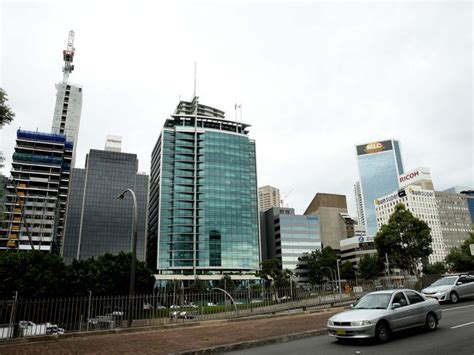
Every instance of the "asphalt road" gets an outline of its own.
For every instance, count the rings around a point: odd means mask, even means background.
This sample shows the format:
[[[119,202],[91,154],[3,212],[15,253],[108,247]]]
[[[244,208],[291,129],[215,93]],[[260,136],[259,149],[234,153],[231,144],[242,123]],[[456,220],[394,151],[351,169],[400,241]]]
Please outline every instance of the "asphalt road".
[[[299,340],[254,348],[242,351],[232,352],[232,354],[283,354],[287,355],[292,354],[350,354],[354,355],[379,354],[439,354],[474,355],[474,299],[455,304],[442,305],[443,315],[436,331],[428,333],[421,329],[413,329],[395,333],[391,341],[384,344],[379,344],[371,340],[353,340],[348,343],[340,343],[327,335],[316,336]]]

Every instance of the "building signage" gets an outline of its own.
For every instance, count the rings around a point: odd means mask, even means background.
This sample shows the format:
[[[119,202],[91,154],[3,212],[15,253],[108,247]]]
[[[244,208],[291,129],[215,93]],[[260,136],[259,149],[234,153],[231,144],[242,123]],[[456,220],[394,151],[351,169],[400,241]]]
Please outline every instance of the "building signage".
[[[374,202],[377,206],[378,205],[393,201],[399,198],[399,192],[396,193],[381,199],[378,199],[374,200]]]
[[[412,190],[410,189],[412,195],[418,196],[429,197],[433,197],[433,192],[426,191],[422,191]]]
[[[362,145],[358,145],[356,148],[357,152],[357,155],[363,155],[377,153],[384,151],[392,150],[393,149],[392,145],[392,141],[388,140],[389,141],[374,142]]]
[[[361,236],[359,237],[358,238],[358,242],[361,243],[370,243],[374,242],[374,237]]]
[[[431,177],[429,169],[425,168],[418,168],[407,173],[399,176],[399,181],[400,187],[403,187],[414,183],[421,180],[431,180]]]

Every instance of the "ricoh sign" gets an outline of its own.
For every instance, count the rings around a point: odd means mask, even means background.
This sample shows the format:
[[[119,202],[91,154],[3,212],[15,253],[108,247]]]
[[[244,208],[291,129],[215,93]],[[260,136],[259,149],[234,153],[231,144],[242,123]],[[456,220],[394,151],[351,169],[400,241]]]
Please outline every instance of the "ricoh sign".
[[[419,168],[411,171],[405,174],[399,176],[399,183],[400,187],[403,187],[414,183],[421,180],[431,180],[431,177],[429,169],[422,168],[424,169]]]

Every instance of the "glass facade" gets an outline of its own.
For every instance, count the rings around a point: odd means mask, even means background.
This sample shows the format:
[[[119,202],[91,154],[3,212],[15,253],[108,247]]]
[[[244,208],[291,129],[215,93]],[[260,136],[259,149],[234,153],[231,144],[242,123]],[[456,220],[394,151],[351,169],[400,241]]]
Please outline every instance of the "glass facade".
[[[315,250],[321,250],[321,245],[319,216],[282,215],[279,215],[280,227],[279,235],[281,240],[276,242],[276,255],[281,258],[282,264],[282,269],[288,269],[295,270],[299,259],[304,253],[310,253]]]
[[[399,144],[397,141],[386,141],[382,143],[371,143],[357,147],[359,174],[363,203],[365,222],[367,229],[367,236],[374,236],[377,232],[377,222],[375,212],[374,200],[398,190],[399,186],[399,175],[404,173]],[[363,151],[365,146],[377,151],[371,153],[370,149]],[[381,146],[386,148],[379,148]]]
[[[249,139],[243,124],[218,118],[214,111],[222,112],[205,106],[197,105],[196,97],[192,103],[181,102],[177,110],[183,105],[192,105],[203,114],[193,114],[175,115],[165,123],[165,127],[152,154],[148,246],[149,250],[148,261],[150,266],[163,273],[198,273],[229,270],[258,270],[260,259],[257,201],[255,142]]]
[[[135,154],[96,150],[91,150],[87,157],[86,169],[73,169],[71,181],[71,192],[69,198],[66,225],[66,231],[63,255],[66,262],[70,262],[73,258],[84,259],[110,253],[116,254],[122,251],[131,252],[132,232],[133,204],[132,197],[127,194],[123,200],[118,200],[117,196],[125,189],[131,189],[136,193],[138,211],[137,256],[138,260],[144,260],[148,188],[148,176],[137,174],[138,162]]]

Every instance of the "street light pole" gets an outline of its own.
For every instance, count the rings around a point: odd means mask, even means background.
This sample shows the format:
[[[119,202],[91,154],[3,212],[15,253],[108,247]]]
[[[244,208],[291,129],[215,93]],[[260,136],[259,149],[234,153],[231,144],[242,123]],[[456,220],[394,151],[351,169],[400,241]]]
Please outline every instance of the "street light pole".
[[[134,191],[130,189],[125,189],[121,194],[117,196],[117,199],[123,199],[125,194],[128,192],[132,195],[133,201],[133,217],[132,226],[133,230],[132,249],[131,273],[130,277],[129,296],[129,307],[127,326],[131,328],[132,322],[132,309],[131,305],[132,301],[132,298],[135,294],[135,289],[136,267],[136,256],[137,234],[137,220],[138,216],[136,195],[135,195]]]
[[[337,261],[337,268],[338,282],[339,294],[342,295],[341,282],[340,276],[339,259],[335,260]]]

